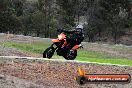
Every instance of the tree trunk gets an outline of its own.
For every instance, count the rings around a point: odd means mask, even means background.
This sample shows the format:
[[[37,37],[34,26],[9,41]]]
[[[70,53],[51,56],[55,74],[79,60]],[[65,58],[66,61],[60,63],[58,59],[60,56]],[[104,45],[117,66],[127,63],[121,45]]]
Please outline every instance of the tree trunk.
[[[40,30],[38,30],[37,33],[37,37],[41,36],[40,35]]]
[[[99,28],[98,34],[99,32],[99,36],[101,39],[101,31],[103,31]]]
[[[114,37],[114,44],[118,43],[117,42],[117,37],[115,32]]]
[[[24,36],[27,36],[27,32],[24,31]]]

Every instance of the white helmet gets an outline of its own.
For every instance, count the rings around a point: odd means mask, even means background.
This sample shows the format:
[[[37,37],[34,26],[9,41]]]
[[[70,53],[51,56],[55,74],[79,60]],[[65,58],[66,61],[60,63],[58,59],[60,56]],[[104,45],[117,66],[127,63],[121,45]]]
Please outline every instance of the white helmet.
[[[79,25],[75,28],[78,29],[83,29],[83,26],[81,25]]]

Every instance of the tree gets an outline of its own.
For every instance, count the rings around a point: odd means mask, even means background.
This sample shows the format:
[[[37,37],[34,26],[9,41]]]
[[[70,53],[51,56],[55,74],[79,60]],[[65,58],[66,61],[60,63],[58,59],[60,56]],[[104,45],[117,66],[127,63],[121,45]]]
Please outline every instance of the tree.
[[[15,33],[19,31],[21,27],[21,19],[20,21],[19,17],[16,16],[14,9],[13,9],[11,4],[11,0],[3,0],[0,2],[1,6],[1,7],[0,11],[1,9],[0,14],[0,28],[1,32],[5,32],[9,31],[13,33]]]
[[[26,36],[26,35],[30,35],[29,34],[32,30],[31,31],[33,23],[32,21],[32,17],[33,18],[31,13],[29,13],[24,15],[23,15],[21,19],[22,19],[22,29],[24,30],[20,31]]]
[[[90,1],[92,2],[87,2],[87,3],[86,5],[87,9],[85,13],[87,14],[85,14],[87,21],[88,24],[85,26],[86,32],[87,38],[88,36],[88,41],[91,42],[95,41],[96,39],[93,38],[97,35],[99,36],[97,37],[101,37],[101,33],[104,29],[103,30],[104,26],[105,22],[104,23],[103,14],[99,5],[98,1]]]
[[[46,30],[44,30],[45,26],[45,21],[44,14],[41,12],[37,12],[33,14],[32,22],[33,22],[32,28],[33,28],[36,33],[37,37],[39,37],[41,33],[45,33],[47,32],[43,32]],[[46,35],[47,34],[45,34],[45,35]]]
[[[57,3],[59,7],[60,7],[58,11],[59,15],[59,19],[58,22],[59,20],[59,25],[62,27],[71,27],[75,25],[74,21],[76,20],[74,19],[76,12],[75,14],[76,9],[75,9],[77,4],[76,0],[57,0]]]
[[[109,28],[108,32],[109,30],[114,40],[114,43],[117,43],[117,38],[121,36],[119,35],[122,35],[124,31],[125,26],[128,20],[129,4],[128,0],[101,0],[100,2],[100,6],[101,6],[103,10],[101,10],[105,13],[104,18],[107,20],[105,20],[107,24],[106,26],[108,30]]]
[[[11,5],[14,10],[16,11],[16,15],[19,16],[23,15],[23,6],[26,0],[10,0]]]

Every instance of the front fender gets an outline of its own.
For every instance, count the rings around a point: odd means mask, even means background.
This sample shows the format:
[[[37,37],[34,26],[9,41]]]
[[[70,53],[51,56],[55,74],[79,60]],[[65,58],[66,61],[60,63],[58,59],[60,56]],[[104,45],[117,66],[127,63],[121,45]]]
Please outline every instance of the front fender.
[[[76,45],[71,49],[75,50],[79,48],[79,45]]]
[[[79,48],[83,48],[84,47],[80,44],[81,45],[76,45],[71,49],[75,50]]]

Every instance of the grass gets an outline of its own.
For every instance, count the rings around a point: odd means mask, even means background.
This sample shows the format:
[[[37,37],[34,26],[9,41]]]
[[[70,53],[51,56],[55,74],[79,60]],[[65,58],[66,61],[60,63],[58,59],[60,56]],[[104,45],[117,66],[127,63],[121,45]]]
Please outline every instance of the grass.
[[[99,53],[101,52],[91,51],[84,51],[82,50],[78,52],[78,56],[81,57],[83,57],[86,58],[84,57],[88,58],[86,57],[92,58],[105,59],[128,59],[123,57],[112,56],[107,54]]]
[[[122,58],[118,59],[111,59],[105,58],[107,59],[103,58],[101,59],[93,58],[79,57],[77,57],[77,60],[90,62],[94,62],[105,63],[115,64],[126,65],[132,66],[132,60],[128,59],[120,59]]]
[[[76,59],[77,60],[90,62],[94,62],[107,63],[115,64],[128,65],[132,66],[132,60],[122,57],[113,56],[106,54],[101,54],[103,53],[92,51],[80,50],[78,51],[78,55]],[[33,43],[20,43],[22,44],[15,42],[11,42],[7,41],[9,42],[5,41],[7,42],[0,42],[0,45],[5,45],[3,46],[15,48],[20,50],[25,51],[36,53],[42,54],[45,48],[46,49],[50,44],[46,42],[41,42],[35,43],[37,42]],[[57,56],[55,54],[54,58],[57,57],[59,56]],[[62,59],[62,57],[58,57],[60,58],[58,59]]]
[[[105,54],[101,54],[97,52],[89,51],[81,51],[79,52],[78,53],[78,57],[75,59],[82,61],[94,62],[105,63],[117,64],[124,65],[128,65],[132,66],[132,60],[125,58],[121,57],[111,56]]]
[[[44,50],[45,49],[50,45],[47,43],[24,43],[10,42],[0,42],[0,45],[3,45],[7,47],[15,48],[19,50],[31,52],[36,53],[42,53]]]

